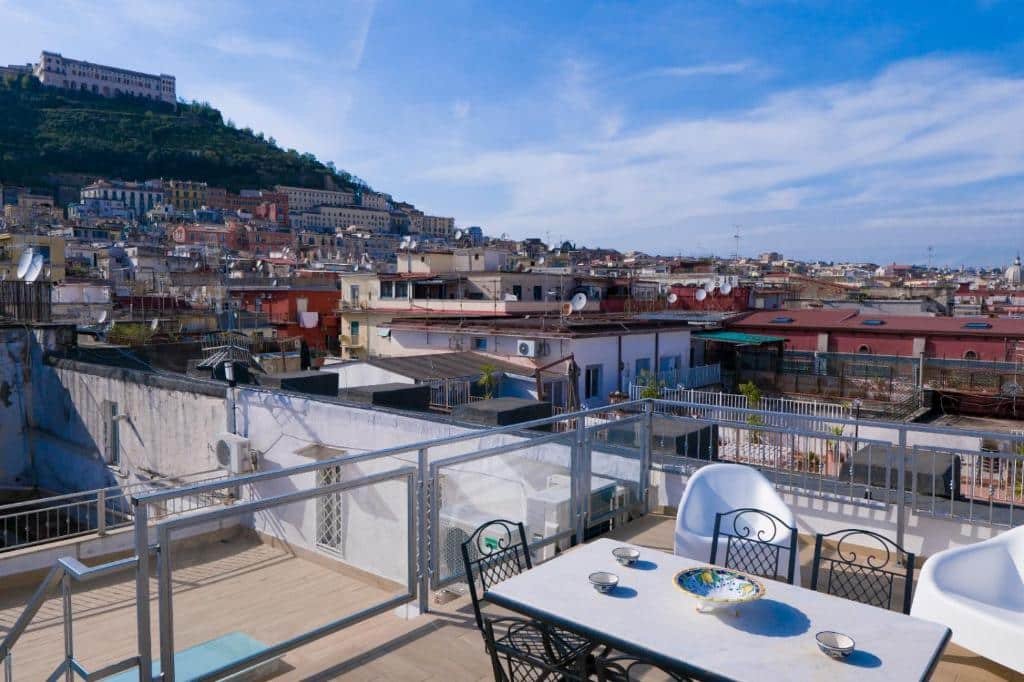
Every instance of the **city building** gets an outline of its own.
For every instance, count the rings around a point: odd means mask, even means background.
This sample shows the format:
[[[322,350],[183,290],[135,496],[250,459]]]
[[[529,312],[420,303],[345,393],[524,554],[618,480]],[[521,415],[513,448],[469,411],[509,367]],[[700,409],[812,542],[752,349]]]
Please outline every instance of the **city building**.
[[[65,240],[63,236],[4,232],[0,234],[0,280],[17,280],[18,265],[24,251],[30,247],[34,253],[43,255],[44,267],[40,279],[58,282],[65,280]]]
[[[390,231],[391,219],[390,212],[385,210],[371,209],[353,206],[339,206],[321,205],[316,207],[299,212],[291,211],[291,224],[294,229],[305,230],[317,230],[333,232],[354,226],[367,229],[373,232],[381,233]]]
[[[81,189],[81,198],[86,199],[121,200],[134,216],[139,216],[165,202],[164,183],[160,180],[149,180],[142,182],[129,182],[118,180],[99,180]]]
[[[46,224],[61,219],[62,213],[56,205],[52,196],[39,194],[24,193],[19,193],[15,204],[4,206],[3,216],[8,226],[32,226],[40,224]]]
[[[1014,361],[1018,342],[1024,341],[1024,319],[902,316],[896,315],[874,315],[858,310],[779,310],[755,312],[728,322],[728,328],[748,333],[784,337],[786,351],[801,351],[1010,362]]]
[[[9,79],[17,79],[23,76],[33,74],[34,65],[30,63],[23,65],[14,65],[0,66],[0,80]]]
[[[611,394],[626,392],[631,380],[645,372],[679,373],[691,367],[691,326],[684,320],[643,320],[612,315],[577,319],[468,317],[464,318],[427,317],[406,317],[393,320],[386,335],[382,334],[375,341],[379,356],[402,356],[472,350],[522,366],[522,374],[529,377],[541,369],[568,377],[572,370],[570,356],[579,373],[576,395],[584,406],[593,407],[609,403]],[[566,406],[567,395],[544,396],[556,406]]]
[[[278,185],[274,188],[276,192],[283,194],[287,197],[289,210],[297,214],[319,206],[349,206],[355,203],[355,196],[353,192]]]
[[[454,218],[423,215],[421,225],[419,232],[426,235],[446,239],[451,238],[454,232]]]
[[[189,211],[209,206],[207,194],[207,183],[187,180],[172,180],[167,181],[164,186],[165,200],[171,204],[177,211]]]
[[[34,68],[34,74],[44,86],[89,92],[106,97],[131,96],[144,98],[172,104],[176,103],[175,76],[166,74],[150,74],[114,67],[95,64],[89,62],[67,58],[58,53],[43,51],[38,62]]]

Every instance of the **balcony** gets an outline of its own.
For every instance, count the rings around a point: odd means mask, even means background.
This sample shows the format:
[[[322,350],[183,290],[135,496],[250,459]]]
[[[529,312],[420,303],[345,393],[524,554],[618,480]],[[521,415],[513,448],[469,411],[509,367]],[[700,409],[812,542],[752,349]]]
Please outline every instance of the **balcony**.
[[[737,407],[666,401],[643,401],[489,430],[352,407],[332,401],[246,388],[237,390],[239,428],[263,461],[257,473],[137,494],[131,527],[115,531],[144,553],[87,568],[69,561],[45,585],[65,584],[65,597],[33,598],[34,581],[6,590],[0,602],[13,679],[44,679],[62,666],[91,671],[126,670],[158,659],[165,670],[184,669],[190,653],[206,647],[221,675],[256,665],[284,678],[487,679],[491,670],[465,596],[458,596],[460,565],[457,538],[482,521],[499,516],[524,520],[537,563],[602,534],[655,549],[672,551],[673,511],[689,475],[712,460],[743,462],[761,469],[794,511],[803,532],[824,532],[836,525],[872,527],[925,556],[946,547],[987,537],[1023,520],[1017,473],[1024,461],[1017,449],[1024,437],[853,420],[841,416],[779,415]],[[1013,672],[952,645],[937,669],[935,679],[1008,680]],[[224,490],[237,491],[227,504],[160,515],[179,500]],[[216,643],[242,637],[254,645],[242,658],[220,660]],[[812,539],[801,536],[800,562],[807,565]],[[981,442],[997,443],[999,452],[982,452]],[[382,439],[401,444],[379,450]]]

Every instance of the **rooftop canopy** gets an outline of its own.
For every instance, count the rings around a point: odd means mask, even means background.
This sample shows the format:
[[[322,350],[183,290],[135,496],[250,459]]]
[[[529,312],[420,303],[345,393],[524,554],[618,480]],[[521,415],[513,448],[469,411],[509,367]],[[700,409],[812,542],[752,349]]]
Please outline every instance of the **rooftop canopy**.
[[[778,337],[723,330],[707,331],[695,332],[693,336],[704,340],[740,346],[763,345],[782,343],[786,340],[782,337]]]

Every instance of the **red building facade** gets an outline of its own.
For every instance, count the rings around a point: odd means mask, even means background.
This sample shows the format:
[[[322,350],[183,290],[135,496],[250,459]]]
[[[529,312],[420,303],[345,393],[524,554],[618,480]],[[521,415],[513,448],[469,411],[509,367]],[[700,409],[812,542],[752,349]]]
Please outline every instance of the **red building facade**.
[[[869,315],[853,310],[777,310],[752,313],[738,320],[731,320],[727,326],[738,331],[784,337],[786,350],[907,356],[994,361],[1013,361],[1018,344],[1024,345],[1024,320],[1003,318],[981,318]]]

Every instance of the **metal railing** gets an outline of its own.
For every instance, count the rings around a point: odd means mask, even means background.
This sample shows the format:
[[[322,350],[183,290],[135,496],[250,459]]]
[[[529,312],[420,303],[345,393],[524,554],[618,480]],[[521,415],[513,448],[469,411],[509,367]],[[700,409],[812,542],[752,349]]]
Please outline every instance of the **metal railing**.
[[[987,433],[896,423],[869,423],[844,416],[770,413],[738,406],[662,400],[639,400],[487,430],[471,430],[454,435],[226,478],[196,482],[179,487],[138,493],[132,497],[135,557],[87,569],[62,558],[0,645],[0,658],[11,671],[13,647],[47,595],[60,583],[68,593],[76,575],[105,574],[134,568],[138,655],[103,668],[103,673],[137,667],[142,681],[152,679],[151,578],[157,577],[159,651],[164,679],[174,679],[172,533],[266,513],[282,506],[389,481],[404,481],[407,545],[401,548],[409,567],[405,592],[208,672],[202,679],[212,679],[247,669],[396,606],[415,602],[422,613],[430,609],[429,594],[459,577],[445,556],[448,530],[460,507],[486,514],[494,512],[496,481],[505,480],[507,490],[540,490],[563,520],[552,526],[529,524],[530,543],[541,556],[560,543],[577,543],[623,519],[649,510],[651,472],[687,473],[712,461],[731,461],[758,467],[781,489],[797,494],[895,511],[898,543],[902,541],[910,514],[946,516],[976,524],[1009,525],[1022,521],[1014,509],[1022,502],[1024,435]],[[939,448],[936,452],[914,445],[925,436],[963,438],[965,433],[999,443],[999,451]],[[246,492],[231,505],[168,518],[165,511],[181,508],[179,500],[217,498],[232,489]],[[85,673],[74,656],[69,596],[65,608],[65,659],[56,673],[95,679],[99,672]],[[308,474],[343,466],[384,468],[352,478],[336,477],[310,488]],[[284,493],[268,496],[264,484],[280,479],[307,482]],[[485,484],[455,488],[462,483],[486,476]],[[151,520],[156,527],[156,547],[149,546]],[[153,549],[157,558],[155,568],[149,561]],[[515,466],[489,467],[496,462]]]
[[[177,477],[158,479],[122,486],[115,486],[33,499],[0,506],[0,553],[69,538],[92,534],[103,535],[112,530],[130,525],[132,521],[131,497],[147,491],[180,486],[199,481],[226,478],[227,472],[218,470]],[[195,511],[218,503],[222,499],[206,496],[179,500],[175,507],[156,510],[158,516]]]
[[[55,680],[63,676],[67,682],[72,682],[77,675],[86,680],[98,680],[138,666],[139,656],[133,656],[111,664],[90,673],[75,657],[73,641],[73,612],[71,599],[73,582],[88,582],[98,578],[129,570],[137,565],[137,557],[131,557],[88,568],[76,559],[69,557],[62,557],[56,562],[28,602],[23,611],[0,643],[0,660],[4,664],[4,682],[13,682],[16,678],[14,674],[13,647],[26,630],[45,602],[56,589],[60,587],[62,603],[64,655],[61,662],[47,679]]]

